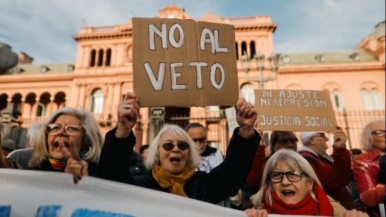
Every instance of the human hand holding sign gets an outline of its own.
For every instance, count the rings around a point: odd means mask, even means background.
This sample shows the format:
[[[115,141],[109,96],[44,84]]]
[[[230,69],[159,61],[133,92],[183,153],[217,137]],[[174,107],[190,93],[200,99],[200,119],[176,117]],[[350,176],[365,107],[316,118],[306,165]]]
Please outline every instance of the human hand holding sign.
[[[236,118],[237,122],[239,125],[239,135],[244,138],[249,138],[253,136],[254,134],[254,128],[257,118],[257,112],[254,106],[246,101],[244,98],[239,98],[237,102],[235,107],[236,111]]]
[[[117,130],[115,136],[118,138],[124,138],[128,136],[135,125],[138,119],[140,106],[139,105],[139,99],[138,99],[136,94],[131,92],[127,92],[125,96],[123,102],[119,103],[118,108],[118,125]]]

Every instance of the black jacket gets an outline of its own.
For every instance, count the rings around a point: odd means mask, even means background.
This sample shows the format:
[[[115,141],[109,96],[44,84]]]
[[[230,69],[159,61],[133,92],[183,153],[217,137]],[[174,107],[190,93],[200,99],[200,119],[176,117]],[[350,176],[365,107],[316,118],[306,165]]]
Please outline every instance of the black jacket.
[[[234,132],[227,150],[226,157],[223,163],[216,167],[209,173],[201,172],[197,172],[185,183],[184,188],[186,194],[191,198],[216,204],[225,199],[236,194],[248,175],[251,168],[252,162],[260,140],[258,132],[251,139],[245,139],[239,136],[237,127]],[[118,181],[161,191],[168,192],[168,190],[162,188],[152,176],[151,171],[144,175],[133,178],[129,171],[130,157],[132,153],[135,142],[135,136],[131,133],[128,138],[122,139],[115,138],[115,129],[106,134],[105,140],[99,165],[99,177],[111,180]]]

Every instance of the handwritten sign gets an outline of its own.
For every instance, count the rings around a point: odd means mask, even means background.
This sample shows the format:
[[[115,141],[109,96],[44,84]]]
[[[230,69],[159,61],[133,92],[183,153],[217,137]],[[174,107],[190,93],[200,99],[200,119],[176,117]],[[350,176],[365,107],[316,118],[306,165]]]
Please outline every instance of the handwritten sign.
[[[236,62],[234,27],[232,25],[203,22],[198,22],[187,19],[182,20],[176,19],[144,18],[133,18],[133,51],[134,91],[139,97],[141,106],[195,106],[218,105],[235,105],[238,97],[238,82]]]
[[[259,115],[258,121],[259,129],[266,130],[300,131],[335,131],[336,125],[335,111],[334,112],[328,91],[304,90],[255,90],[255,105],[258,111]]]

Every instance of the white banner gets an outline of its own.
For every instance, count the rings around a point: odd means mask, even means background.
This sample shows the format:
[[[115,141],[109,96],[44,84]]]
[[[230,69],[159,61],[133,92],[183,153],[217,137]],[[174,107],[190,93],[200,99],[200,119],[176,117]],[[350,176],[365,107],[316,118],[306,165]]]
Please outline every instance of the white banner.
[[[26,170],[4,169],[0,169],[0,217],[198,217],[244,217],[248,216],[244,212],[208,203],[171,194],[126,184],[90,177],[84,177],[78,184],[74,184],[72,180],[72,175],[64,173],[32,171]],[[284,217],[284,215],[268,215],[271,217]]]
[[[91,177],[84,177],[78,184],[74,184],[72,180],[72,175],[63,173],[30,171],[24,170],[0,169],[0,217],[92,217],[192,217],[217,217],[244,217],[247,215],[240,211],[222,207],[215,205],[171,194],[130,185]]]

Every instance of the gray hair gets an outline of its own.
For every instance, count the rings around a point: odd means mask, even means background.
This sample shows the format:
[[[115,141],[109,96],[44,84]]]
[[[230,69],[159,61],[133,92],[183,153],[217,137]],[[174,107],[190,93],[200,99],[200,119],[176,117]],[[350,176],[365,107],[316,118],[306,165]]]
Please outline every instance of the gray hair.
[[[362,149],[365,151],[369,151],[373,149],[373,138],[371,134],[372,132],[371,126],[381,124],[385,125],[385,120],[380,119],[378,120],[374,120],[367,123],[363,130],[361,138]]]
[[[197,122],[192,122],[194,123],[189,123],[189,124],[184,127],[186,128],[184,128],[187,133],[191,128],[202,128],[204,131],[206,135],[207,131],[207,127],[206,127],[201,124]]]
[[[186,132],[186,131],[179,126],[174,124],[164,124],[161,129],[157,136],[154,139],[150,145],[147,157],[145,162],[146,168],[150,169],[155,165],[160,163],[159,146],[164,136],[169,133],[175,136],[182,141],[188,142],[189,146],[189,157],[188,162],[192,167],[197,168],[199,164],[200,158],[196,145],[194,142]]]
[[[41,128],[44,128],[44,124],[41,122],[33,122],[29,127],[27,131],[27,136],[28,138],[27,143],[28,141],[27,147],[34,147],[36,143],[39,134],[39,130],[40,132]]]
[[[288,163],[287,164],[290,168],[295,170],[299,169],[308,175],[307,179],[312,183],[315,182],[321,186],[322,186],[317,176],[312,167],[305,158],[295,151],[286,149],[282,149],[274,153],[268,160],[265,165],[262,178],[262,185],[260,189],[256,194],[251,197],[251,201],[255,207],[260,208],[263,206],[264,198],[265,196],[270,206],[272,206],[272,198],[271,193],[273,190],[272,184],[269,179],[269,174],[274,171],[275,167],[280,162]],[[311,197],[317,201],[315,195],[311,191]]]
[[[48,149],[46,127],[47,124],[55,122],[58,117],[62,115],[72,115],[80,120],[85,131],[85,136],[83,146],[85,153],[82,159],[88,162],[98,162],[101,152],[103,143],[101,133],[97,123],[92,114],[89,112],[69,107],[65,107],[58,110],[50,116],[45,120],[44,125],[39,131],[38,137],[37,137],[33,155],[29,163],[30,166],[33,167],[39,166],[42,162],[45,159],[49,156]]]

